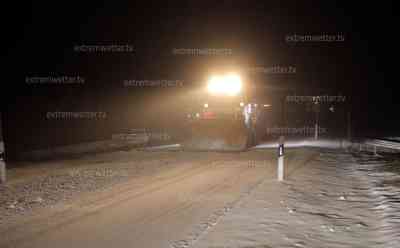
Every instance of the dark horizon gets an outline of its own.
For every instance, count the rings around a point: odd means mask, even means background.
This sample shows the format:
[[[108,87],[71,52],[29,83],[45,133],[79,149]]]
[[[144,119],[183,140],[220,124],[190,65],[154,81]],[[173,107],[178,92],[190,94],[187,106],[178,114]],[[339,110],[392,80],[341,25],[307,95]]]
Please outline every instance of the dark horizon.
[[[397,46],[392,29],[396,22],[393,5],[366,3],[361,5],[317,3],[312,4],[265,2],[253,5],[241,6],[226,2],[210,5],[188,3],[184,4],[146,5],[142,3],[108,4],[101,6],[65,3],[34,3],[22,13],[23,33],[15,34],[16,41],[7,52],[11,66],[12,82],[4,91],[7,100],[3,113],[5,141],[12,151],[109,138],[111,134],[126,127],[157,126],[163,128],[171,126],[170,117],[176,122],[180,119],[171,114],[180,103],[174,100],[176,95],[199,85],[207,77],[209,69],[224,63],[249,68],[295,67],[296,73],[254,73],[251,79],[262,85],[261,99],[279,104],[278,95],[346,95],[346,110],[351,110],[354,123],[354,132],[360,135],[400,135],[398,129],[400,122],[396,114],[399,104],[396,96],[394,75],[396,71],[394,60]],[[107,118],[97,121],[47,121],[43,114],[50,111],[95,111],[107,113]],[[27,77],[78,76],[84,79],[84,83],[55,85],[27,83]],[[76,52],[73,47],[83,45],[130,45],[134,52]],[[288,42],[288,36],[295,35],[343,35],[344,40],[339,42]],[[174,87],[125,87],[124,80],[153,80],[179,81],[182,85]],[[208,56],[200,55],[193,56],[172,54],[173,49],[227,49],[229,54]]]

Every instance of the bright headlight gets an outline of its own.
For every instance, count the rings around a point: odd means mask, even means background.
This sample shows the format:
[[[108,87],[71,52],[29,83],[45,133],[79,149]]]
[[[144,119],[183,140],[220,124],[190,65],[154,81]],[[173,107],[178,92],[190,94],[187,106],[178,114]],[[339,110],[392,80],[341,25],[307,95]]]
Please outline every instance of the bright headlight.
[[[242,86],[241,78],[237,75],[233,74],[228,74],[230,75],[220,76],[213,76],[209,81],[208,86],[208,90],[210,93],[217,94],[237,95],[241,90]]]

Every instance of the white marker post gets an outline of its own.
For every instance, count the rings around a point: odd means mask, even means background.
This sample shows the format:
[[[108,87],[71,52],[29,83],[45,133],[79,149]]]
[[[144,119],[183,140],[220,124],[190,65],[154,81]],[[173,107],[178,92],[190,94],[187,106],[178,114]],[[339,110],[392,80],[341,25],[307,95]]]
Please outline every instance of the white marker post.
[[[0,140],[0,184],[4,184],[6,181],[6,165],[4,159],[4,144],[2,140]]]
[[[377,151],[377,147],[375,145],[374,147],[374,156],[378,156]]]
[[[282,135],[279,140],[278,153],[278,166],[277,171],[278,181],[283,181],[284,177],[284,138]]]
[[[6,180],[6,165],[4,159],[4,146],[3,137],[2,132],[3,134],[2,125],[2,117],[0,112],[0,184],[5,184]]]
[[[0,160],[0,184],[5,184],[6,180],[6,166],[4,161],[1,157]]]
[[[318,138],[318,124],[316,123],[315,125],[314,138],[316,141]]]
[[[4,153],[4,144],[2,140],[0,140],[0,184],[6,183],[6,162],[5,162],[3,157]]]

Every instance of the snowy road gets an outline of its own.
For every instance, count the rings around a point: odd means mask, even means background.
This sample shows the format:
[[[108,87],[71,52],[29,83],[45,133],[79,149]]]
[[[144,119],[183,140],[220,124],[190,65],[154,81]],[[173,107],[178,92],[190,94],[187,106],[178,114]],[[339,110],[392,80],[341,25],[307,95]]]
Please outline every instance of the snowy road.
[[[128,247],[167,247],[179,245],[181,240],[196,232],[201,233],[215,214],[224,209],[239,198],[242,194],[267,177],[267,167],[271,165],[269,160],[273,155],[265,152],[253,152],[253,154],[236,155],[232,154],[204,154],[207,158],[189,161],[182,161],[180,165],[168,170],[164,170],[152,177],[139,177],[105,190],[86,195],[72,202],[70,206],[65,206],[27,221],[23,224],[14,226],[1,234],[0,247]]]
[[[197,248],[248,247],[335,247],[339,248],[350,247],[383,247],[400,247],[400,188],[394,185],[400,182],[398,162],[388,161],[378,159],[372,155],[364,154],[354,154],[331,150],[320,150],[319,155],[308,160],[304,167],[294,172],[288,181],[280,185],[267,180],[261,184],[247,197],[207,235],[198,241],[193,247]],[[296,156],[300,161],[308,158],[301,153]],[[393,167],[391,171],[386,171],[389,166]]]
[[[398,247],[399,209],[399,188],[373,187],[378,180],[373,168],[364,161],[372,161],[370,157],[358,157],[340,150],[298,148],[288,149],[285,158],[287,163],[285,183],[276,182],[276,150],[255,150],[239,153],[143,152],[127,152],[123,154],[96,155],[96,159],[104,162],[103,166],[115,168],[141,165],[141,173],[133,177],[129,176],[124,181],[96,190],[80,194],[68,202],[63,202],[45,208],[9,226],[3,226],[0,230],[0,247],[173,247],[177,248],[192,247],[381,247]],[[73,163],[87,163],[91,159],[75,161]],[[374,166],[384,161],[374,161]],[[152,173],[143,173],[151,169]]]

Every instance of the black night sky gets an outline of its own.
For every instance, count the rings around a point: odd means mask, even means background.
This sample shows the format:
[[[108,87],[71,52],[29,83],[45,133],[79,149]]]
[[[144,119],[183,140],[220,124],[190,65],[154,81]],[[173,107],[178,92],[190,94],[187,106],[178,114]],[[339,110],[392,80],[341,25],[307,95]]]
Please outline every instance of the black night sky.
[[[1,84],[7,100],[3,115],[6,141],[11,150],[28,149],[46,144],[54,145],[106,138],[113,132],[125,127],[128,118],[129,125],[139,127],[156,123],[169,126],[176,120],[164,110],[180,104],[170,102],[176,89],[125,88],[122,82],[126,79],[156,79],[183,80],[187,88],[202,80],[208,68],[214,64],[218,64],[220,58],[201,56],[176,56],[170,52],[175,48],[227,48],[233,50],[233,56],[226,58],[231,62],[252,67],[287,66],[296,66],[296,74],[281,76],[258,76],[258,80],[267,84],[265,97],[273,96],[278,92],[285,91],[289,93],[347,95],[347,107],[352,110],[356,133],[373,136],[383,132],[399,136],[398,98],[396,97],[398,46],[394,5],[389,2],[378,2],[296,1],[214,1],[210,4],[200,1],[171,2],[129,1],[122,3],[112,1],[94,4],[53,1],[49,3],[38,2],[13,7],[21,18],[14,17],[23,22],[23,30],[9,27],[4,31],[14,40],[7,51],[8,65],[12,74],[11,81]],[[108,113],[107,120],[94,123],[89,121],[61,123],[45,122],[43,114],[49,111],[61,111],[66,109],[77,111],[104,111]],[[45,75],[78,75],[85,78],[84,85],[27,85],[24,78]],[[86,54],[74,52],[74,45],[95,45],[130,44],[135,48],[133,53]],[[344,34],[344,42],[290,43],[285,41],[285,36],[294,34]]]

